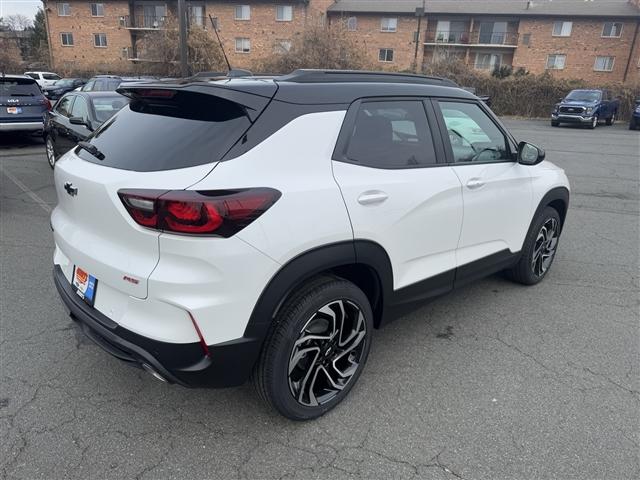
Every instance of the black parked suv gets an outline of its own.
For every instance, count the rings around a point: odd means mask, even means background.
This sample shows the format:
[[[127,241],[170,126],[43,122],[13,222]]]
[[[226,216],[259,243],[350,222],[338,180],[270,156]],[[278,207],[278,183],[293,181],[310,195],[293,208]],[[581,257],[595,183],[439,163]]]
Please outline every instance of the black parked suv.
[[[153,77],[124,77],[113,75],[98,75],[88,80],[81,90],[84,91],[114,91],[123,83],[138,83],[153,80]]]

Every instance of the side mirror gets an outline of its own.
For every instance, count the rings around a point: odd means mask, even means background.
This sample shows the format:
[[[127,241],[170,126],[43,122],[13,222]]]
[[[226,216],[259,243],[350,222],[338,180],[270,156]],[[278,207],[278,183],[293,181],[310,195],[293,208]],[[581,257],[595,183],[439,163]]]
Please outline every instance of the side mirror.
[[[84,126],[90,130],[90,131],[94,131],[90,121],[85,119],[81,117],[71,117],[70,116],[69,121],[71,124]]]
[[[532,144],[523,141],[518,144],[518,150],[517,159],[519,164],[526,165],[534,165],[538,164],[544,160],[546,155],[544,150]]]

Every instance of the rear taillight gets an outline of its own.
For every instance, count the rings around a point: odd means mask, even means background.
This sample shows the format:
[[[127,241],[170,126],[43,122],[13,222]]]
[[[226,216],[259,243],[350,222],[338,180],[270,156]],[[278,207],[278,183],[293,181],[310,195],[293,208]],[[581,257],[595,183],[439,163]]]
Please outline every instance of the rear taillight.
[[[118,194],[125,207],[135,222],[142,226],[158,230],[184,234],[207,235],[230,237],[254,221],[276,202],[282,194],[278,191],[268,188],[249,188],[251,189],[215,191],[194,191],[188,190],[176,191],[154,190],[120,190]]]
[[[45,97],[45,98],[40,99],[39,102],[40,104],[45,106],[47,110],[47,111],[51,111],[52,107],[52,105],[49,99]]]

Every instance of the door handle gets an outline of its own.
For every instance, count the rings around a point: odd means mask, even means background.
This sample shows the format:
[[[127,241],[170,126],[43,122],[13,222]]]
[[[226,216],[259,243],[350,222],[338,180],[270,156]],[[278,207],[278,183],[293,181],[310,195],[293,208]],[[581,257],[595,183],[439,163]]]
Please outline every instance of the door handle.
[[[472,178],[466,183],[467,188],[472,189],[477,189],[485,185],[484,181],[483,181],[479,178]]]
[[[362,205],[370,205],[379,204],[387,200],[388,196],[385,192],[374,190],[372,191],[368,191],[364,192],[358,197],[357,201]]]

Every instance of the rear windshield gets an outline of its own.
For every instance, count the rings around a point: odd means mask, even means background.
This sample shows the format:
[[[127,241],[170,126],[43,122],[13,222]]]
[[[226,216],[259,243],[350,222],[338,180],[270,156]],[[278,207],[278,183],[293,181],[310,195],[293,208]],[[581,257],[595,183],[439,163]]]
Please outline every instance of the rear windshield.
[[[101,123],[105,122],[126,105],[128,104],[129,100],[128,98],[121,95],[114,95],[114,96],[94,98],[93,103],[96,119]]]
[[[218,161],[251,125],[245,109],[238,104],[215,96],[188,92],[178,92],[171,100],[133,100],[117,114],[103,124],[89,140],[104,156],[104,160],[99,160],[84,149],[76,149],[77,154],[86,161],[120,169],[139,171],[157,171],[184,168]]]
[[[37,96],[41,94],[41,92],[36,82],[31,79],[19,79],[1,78],[0,76],[0,96]]]

